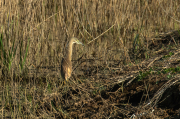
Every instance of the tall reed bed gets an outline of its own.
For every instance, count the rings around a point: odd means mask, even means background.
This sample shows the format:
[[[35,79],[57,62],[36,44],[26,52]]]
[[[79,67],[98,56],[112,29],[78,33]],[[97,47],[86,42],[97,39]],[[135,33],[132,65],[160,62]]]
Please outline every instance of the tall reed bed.
[[[57,87],[59,77],[59,70],[61,62],[61,59],[64,55],[64,49],[70,37],[77,37],[86,45],[85,49],[79,46],[74,47],[73,55],[73,65],[78,65],[74,60],[76,60],[82,56],[86,60],[91,59],[97,62],[85,62],[73,72],[78,74],[83,67],[87,68],[93,66],[97,67],[106,64],[108,65],[117,61],[122,65],[128,63],[135,62],[130,52],[133,48],[133,53],[139,53],[140,50],[144,50],[146,55],[148,56],[148,41],[150,37],[155,36],[162,32],[179,29],[179,20],[175,20],[179,18],[179,5],[178,1],[143,0],[139,1],[129,0],[110,0],[106,1],[98,0],[30,0],[11,0],[7,1],[0,1],[1,9],[0,23],[1,29],[0,45],[1,79],[0,83],[1,85],[1,107],[1,117],[28,117],[34,117],[56,117],[56,111],[61,112],[62,117],[67,118],[73,116],[62,108],[59,102],[61,101],[60,97],[68,90],[68,87]],[[59,96],[58,107],[52,101],[48,102],[51,96]],[[91,77],[83,75],[84,80]],[[60,90],[63,94],[59,93]]]

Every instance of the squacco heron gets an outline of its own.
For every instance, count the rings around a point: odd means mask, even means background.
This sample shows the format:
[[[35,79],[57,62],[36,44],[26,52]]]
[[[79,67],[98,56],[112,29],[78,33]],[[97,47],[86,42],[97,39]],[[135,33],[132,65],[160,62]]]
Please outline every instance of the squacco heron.
[[[61,65],[61,74],[62,78],[66,80],[67,82],[68,80],[71,76],[72,70],[72,62],[71,61],[72,57],[72,53],[73,45],[74,43],[83,45],[84,46],[77,38],[73,37],[74,38],[71,38],[69,42],[67,47],[65,56],[62,60]]]

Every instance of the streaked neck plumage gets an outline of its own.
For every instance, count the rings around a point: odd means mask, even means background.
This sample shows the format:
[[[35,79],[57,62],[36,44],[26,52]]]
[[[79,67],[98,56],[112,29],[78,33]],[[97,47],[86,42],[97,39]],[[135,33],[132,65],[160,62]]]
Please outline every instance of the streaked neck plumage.
[[[72,49],[74,42],[73,41],[75,40],[71,39],[69,42],[67,49],[67,53],[65,58],[66,60],[70,60],[71,62],[72,56]]]

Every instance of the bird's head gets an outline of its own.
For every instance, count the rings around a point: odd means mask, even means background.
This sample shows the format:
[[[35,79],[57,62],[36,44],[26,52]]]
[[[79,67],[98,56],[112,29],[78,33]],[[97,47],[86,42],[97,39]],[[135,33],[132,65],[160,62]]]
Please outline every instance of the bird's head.
[[[80,42],[77,38],[74,37],[70,39],[74,42],[72,43],[80,44],[84,46],[84,44]]]

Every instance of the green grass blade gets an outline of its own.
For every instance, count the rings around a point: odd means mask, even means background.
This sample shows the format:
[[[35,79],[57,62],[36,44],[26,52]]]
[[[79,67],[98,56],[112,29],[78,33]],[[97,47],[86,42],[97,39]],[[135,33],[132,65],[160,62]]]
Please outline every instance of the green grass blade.
[[[2,41],[3,39],[3,35],[1,33],[0,42],[0,48],[3,54],[3,64],[7,66],[7,59],[6,55],[7,55],[4,49],[3,42]]]
[[[22,50],[21,52],[22,48],[22,41],[21,44],[20,48],[21,46],[20,50],[21,48],[20,53],[20,60],[21,70],[23,70],[23,67],[25,63],[28,51],[29,47],[29,41],[31,40],[28,40],[28,43],[26,49],[24,58],[22,60]]]

